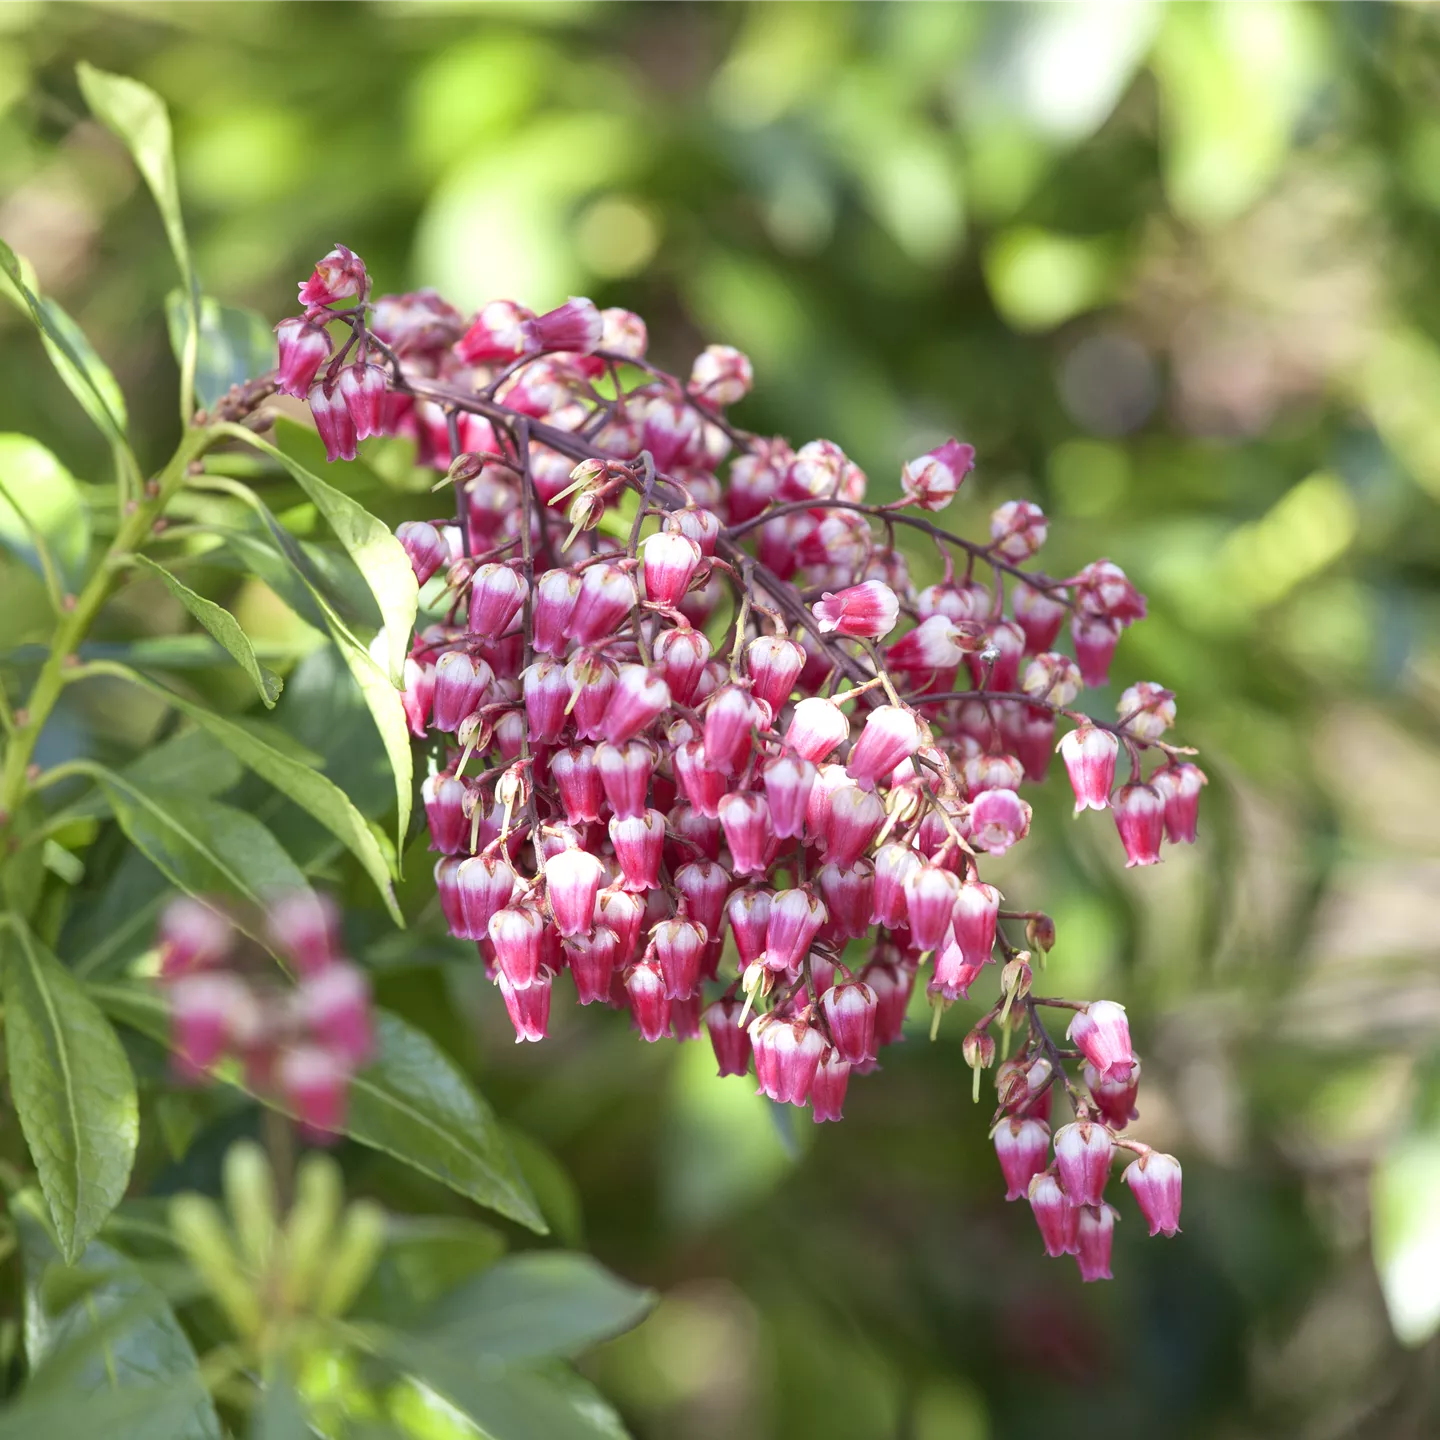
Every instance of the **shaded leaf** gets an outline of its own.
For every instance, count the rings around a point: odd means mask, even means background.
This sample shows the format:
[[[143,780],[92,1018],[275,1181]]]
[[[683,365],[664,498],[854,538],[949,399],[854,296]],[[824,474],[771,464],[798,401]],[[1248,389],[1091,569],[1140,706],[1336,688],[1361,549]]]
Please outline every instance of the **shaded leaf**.
[[[13,916],[5,933],[4,999],[5,1031],[12,1096],[36,1168],[62,1254],[73,1263],[123,1195],[133,1163],[138,1137],[138,1110],[135,1083],[124,1051],[105,1017],[81,985],[17,918]]]
[[[492,1227],[463,1217],[394,1215],[390,1218],[385,1249],[370,1280],[349,1313],[353,1319],[368,1317],[395,1327],[409,1327],[443,1295],[499,1259],[507,1247],[504,1237]]]
[[[61,593],[77,593],[83,582],[90,545],[89,517],[75,479],[46,447],[25,434],[0,433],[0,542]]]
[[[249,310],[223,305],[209,295],[200,297],[195,382],[196,399],[199,405],[209,410],[235,386],[274,369],[278,360],[275,334],[263,318]],[[175,290],[166,297],[166,317],[172,349],[178,361],[183,363],[189,310],[184,290]]]
[[[119,775],[96,767],[98,782],[129,841],[176,886],[199,899],[227,895],[260,909],[273,894],[306,888],[305,878],[270,832],[253,817],[213,799],[146,789]]]
[[[389,527],[346,494],[321,479],[280,448],[274,447],[240,426],[226,427],[226,431],[279,461],[316,506],[366,580],[379,607],[388,642],[388,674],[393,684],[399,686],[418,607],[418,588],[407,554]],[[277,433],[283,438],[286,422],[277,421]]]
[[[574,1252],[552,1251],[527,1253],[504,1258],[441,1299],[419,1330],[427,1345],[514,1363],[574,1354],[637,1325],[654,1305],[654,1294],[625,1283],[588,1256]]]
[[[403,925],[390,880],[390,866],[373,830],[342,791],[314,768],[276,746],[250,726],[222,716],[126,668],[97,661],[97,667],[131,680],[161,697],[213,735],[243,763],[318,820],[357,857],[377,887],[397,925]]]
[[[46,1223],[39,1195],[27,1190],[11,1201],[11,1213],[17,1225],[25,1274],[25,1352],[32,1372],[37,1372],[37,1391],[47,1383],[45,1364],[108,1322],[119,1322],[113,1332],[104,1338],[100,1353],[87,1359],[76,1372],[67,1367],[64,1382],[67,1392],[88,1395],[100,1392],[113,1399],[116,1391],[176,1385],[191,1392],[187,1415],[176,1402],[177,1424],[167,1432],[178,1440],[218,1440],[222,1429],[201,1379],[195,1352],[166,1301],[123,1256],[101,1241],[92,1240],[72,1269],[60,1269],[60,1257]],[[85,1280],[86,1286],[62,1312],[47,1281],[64,1277]],[[136,1301],[141,1302],[134,1313],[125,1313]]]
[[[307,1419],[305,1406],[290,1376],[278,1364],[267,1372],[259,1403],[253,1412],[248,1433],[249,1440],[312,1440],[313,1432]]]
[[[108,440],[128,451],[126,436],[128,420],[118,383],[74,323],[54,302],[41,298],[27,280],[17,255],[0,240],[0,266],[20,304],[28,310],[57,373]]]
[[[138,565],[161,580],[168,590],[235,660],[251,679],[266,706],[273,707],[282,688],[281,679],[258,662],[252,643],[237,620],[227,609],[195,592],[157,563],[146,556],[138,555],[135,560]]]

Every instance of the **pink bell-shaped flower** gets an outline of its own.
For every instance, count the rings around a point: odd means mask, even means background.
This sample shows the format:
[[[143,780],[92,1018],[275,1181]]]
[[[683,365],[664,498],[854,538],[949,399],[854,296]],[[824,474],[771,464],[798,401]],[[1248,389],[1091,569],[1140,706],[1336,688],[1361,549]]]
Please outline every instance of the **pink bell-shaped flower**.
[[[537,1043],[545,1038],[547,1034],[554,975],[548,967],[541,967],[527,984],[516,984],[502,968],[495,978],[516,1034],[516,1043],[533,1042]]]
[[[547,894],[556,929],[561,937],[569,937],[588,932],[593,922],[595,905],[604,871],[603,863],[594,855],[583,849],[567,848],[548,858],[544,865]]]
[[[609,823],[608,830],[621,871],[623,888],[633,892],[645,892],[658,887],[665,835],[664,815],[656,810],[650,809],[637,816],[613,817]]]
[[[738,1022],[742,1011],[742,1002],[735,997],[717,999],[704,1009],[702,1017],[713,1047],[721,1077],[746,1074],[749,1069],[752,1051],[749,1030]]]
[[[1090,1002],[1086,1008],[1075,1013],[1067,1030],[1067,1038],[1077,1046],[1102,1077],[1122,1081],[1127,1080],[1135,1063],[1126,1010],[1120,1003],[1107,1000]]]
[[[899,601],[891,587],[880,581],[867,581],[833,593],[827,592],[812,607],[822,633],[834,633],[847,638],[881,638],[894,628],[899,615]]]
[[[1160,848],[1164,832],[1166,802],[1159,790],[1148,784],[1130,782],[1115,791],[1110,803],[1127,858],[1126,868],[1149,865],[1161,862]]]
[[[1030,1183],[1027,1197],[1032,1209],[1047,1255],[1053,1258],[1078,1252],[1078,1232],[1079,1208],[1071,1204],[1061,1184],[1054,1175],[1047,1172],[1035,1176]]]
[[[841,1058],[853,1064],[863,1064],[875,1057],[875,1035],[878,1001],[873,987],[861,981],[848,981],[832,986],[823,993],[821,1005],[836,1051]]]
[[[1114,1146],[1108,1131],[1103,1125],[1087,1121],[1078,1121],[1062,1127],[1056,1134],[1054,1142],[1057,1174],[1071,1205],[1098,1205],[1102,1203],[1104,1190],[1108,1181]]]
[[[1050,1135],[1048,1127],[1038,1119],[1010,1117],[1001,1121],[995,1130],[993,1138],[1001,1170],[1007,1186],[1006,1201],[1013,1201],[1027,1197],[1032,1180],[1043,1173],[1048,1166]]]
[[[1128,1166],[1122,1174],[1122,1183],[1128,1184],[1148,1225],[1151,1237],[1161,1234],[1171,1237],[1178,1231],[1181,1208],[1182,1168],[1173,1156],[1151,1150],[1146,1152]]]
[[[1161,795],[1165,803],[1164,819],[1166,836],[1170,843],[1194,843],[1196,836],[1199,798],[1201,790],[1208,782],[1208,778],[1198,766],[1188,761],[1165,766],[1151,777],[1150,783]]]
[[[843,1120],[843,1107],[852,1065],[832,1047],[825,1050],[816,1068],[810,1090],[810,1101],[813,1123],[821,1123]]]
[[[275,327],[277,337],[279,361],[275,386],[279,392],[303,400],[307,397],[320,367],[331,355],[331,345],[328,335],[322,326],[313,323],[304,317],[293,317],[285,320]]]

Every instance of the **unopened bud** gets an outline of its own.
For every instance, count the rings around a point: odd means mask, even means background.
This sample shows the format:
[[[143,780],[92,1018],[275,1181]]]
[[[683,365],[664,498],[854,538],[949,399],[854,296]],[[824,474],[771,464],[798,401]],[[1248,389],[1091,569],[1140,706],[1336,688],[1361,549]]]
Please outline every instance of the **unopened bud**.
[[[484,468],[485,462],[479,455],[471,452],[463,452],[454,458],[448,469],[446,478],[448,482],[458,485],[464,485],[479,475]]]
[[[283,1239],[283,1270],[281,1281],[284,1301],[291,1310],[304,1310],[316,1290],[331,1261],[330,1238],[335,1228],[343,1198],[342,1178],[339,1166],[331,1157],[312,1151],[305,1156],[297,1169],[294,1203],[286,1222]]]
[[[255,1335],[262,1328],[263,1316],[259,1295],[244,1273],[219,1207],[207,1197],[196,1194],[182,1194],[171,1199],[169,1211],[172,1234],[212,1295],[222,1308],[237,1332],[243,1336]]]
[[[996,1043],[988,1032],[977,1028],[968,1033],[963,1042],[962,1051],[966,1064],[972,1068],[973,1075],[972,1100],[978,1104],[981,1072],[994,1064],[996,1053]]]
[[[269,1268],[279,1221],[275,1180],[268,1156],[260,1145],[250,1140],[241,1140],[232,1145],[225,1155],[223,1167],[224,1193],[244,1263],[253,1272],[262,1273]]]
[[[1028,943],[1043,954],[1052,950],[1056,942],[1056,932],[1055,923],[1052,917],[1042,912],[1032,916],[1026,923],[1026,938]]]
[[[360,1199],[350,1205],[345,1214],[314,1304],[314,1313],[323,1318],[339,1317],[347,1311],[372,1274],[385,1245],[387,1224],[385,1210],[374,1202]]]

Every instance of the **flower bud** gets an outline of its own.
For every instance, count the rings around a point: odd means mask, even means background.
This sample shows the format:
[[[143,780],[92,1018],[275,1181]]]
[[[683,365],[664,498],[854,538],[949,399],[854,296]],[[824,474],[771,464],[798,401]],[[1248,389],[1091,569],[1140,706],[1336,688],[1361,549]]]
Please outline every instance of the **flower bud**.
[[[1012,1201],[1027,1197],[1033,1178],[1043,1174],[1048,1164],[1050,1135],[1049,1128],[1038,1119],[1012,1117],[1001,1121],[995,1130],[993,1138],[1001,1170],[1007,1186],[1006,1201]]]
[[[673,880],[675,891],[685,902],[687,916],[702,925],[709,939],[714,940],[719,936],[726,903],[731,887],[731,878],[724,868],[710,860],[702,859],[687,863],[675,870]]]
[[[1036,1176],[1030,1183],[1027,1195],[1048,1256],[1055,1258],[1067,1254],[1077,1254],[1079,1209],[1071,1205],[1057,1178],[1047,1172]]]
[[[547,1037],[553,982],[552,972],[546,967],[540,967],[533,978],[526,984],[515,984],[502,967],[495,977],[495,982],[501,993],[507,1012],[516,1032],[516,1043],[539,1042]]]
[[[435,572],[450,561],[450,550],[439,530],[425,521],[405,521],[396,528],[396,535],[409,557],[418,585],[423,586]]]
[[[610,354],[637,361],[645,357],[648,344],[648,332],[644,320],[632,311],[617,307],[612,307],[600,311],[602,330],[600,349]]]
[[[1067,1030],[1067,1038],[1082,1052],[1103,1078],[1126,1079],[1135,1063],[1126,1011],[1122,1005],[1108,1000],[1092,1001],[1085,1009],[1076,1012]]]
[[[456,855],[468,849],[470,821],[466,808],[469,790],[465,783],[445,771],[426,778],[422,785],[421,793],[431,837],[431,848],[447,855]]]
[[[1001,556],[1014,563],[1020,563],[1034,555],[1044,545],[1047,535],[1047,520],[1039,506],[1024,500],[1011,500],[998,507],[991,516],[990,527],[992,546]]]
[[[590,931],[604,867],[597,857],[582,849],[567,848],[547,858],[544,864],[546,891],[557,932],[562,937],[570,937]]]
[[[241,977],[227,971],[199,971],[177,977],[169,986],[172,1038],[176,1060],[183,1073],[197,1077],[213,1067],[233,1044],[249,1040],[264,1022],[258,1003]]]
[[[810,1099],[813,1123],[819,1123],[843,1120],[843,1107],[852,1065],[832,1047],[825,1050],[815,1071],[810,1090]]]
[[[1065,764],[1076,798],[1075,815],[1087,808],[1102,810],[1107,807],[1113,783],[1119,743],[1114,733],[1086,724],[1062,737],[1058,749]]]
[[[644,1039],[652,1044],[665,1036],[669,1030],[671,1004],[667,984],[657,962],[647,960],[635,965],[628,974],[625,984],[633,1017]]]
[[[762,959],[767,945],[769,919],[773,896],[768,890],[747,888],[733,892],[726,904],[726,913],[736,944],[742,969]]]
[[[416,739],[427,738],[434,696],[436,674],[434,665],[423,663],[408,657],[404,662],[401,701],[410,732]]]
[[[839,1058],[854,1064],[863,1064],[874,1058],[876,1051],[876,1022],[878,1011],[878,1001],[875,991],[869,984],[859,981],[848,981],[828,988],[822,996],[821,1005]]]
[[[317,430],[325,447],[327,461],[333,462],[337,460],[352,461],[356,458],[356,436],[354,424],[337,390],[332,393],[322,381],[311,386],[307,399]]]
[[[603,725],[604,738],[613,746],[622,744],[645,731],[670,705],[671,698],[666,682],[643,665],[625,665],[619,669],[610,703],[605,713]]]
[[[1171,763],[1158,771],[1151,778],[1150,785],[1160,793],[1165,803],[1164,820],[1167,839],[1172,843],[1195,843],[1200,792],[1208,782],[1207,775],[1191,762]]]
[[[605,798],[604,785],[597,761],[595,747],[577,744],[557,752],[550,757],[550,771],[568,823],[578,825],[598,821]]]
[[[750,1031],[760,1091],[776,1102],[803,1106],[809,1097],[821,1056],[826,1047],[823,1035],[805,1019],[781,1017],[771,1013],[751,1021]]]
[[[662,530],[648,537],[643,545],[643,568],[646,596],[653,603],[673,609],[688,589],[702,557],[699,547],[695,542],[680,534]]]
[[[695,697],[696,689],[712,652],[711,644],[703,632],[687,625],[662,632],[655,642],[653,652],[655,661],[674,701],[681,705],[689,705]]]
[[[777,973],[793,971],[798,968],[827,915],[825,906],[806,889],[791,889],[776,893],[772,898],[767,925],[765,959],[766,966]]]
[[[206,904],[188,897],[179,897],[169,902],[162,915],[159,930],[161,949],[161,977],[166,980],[221,964],[234,944],[235,932],[231,921]]]
[[[1118,1214],[1112,1207],[1103,1203],[1096,1206],[1086,1206],[1080,1210],[1077,1223],[1077,1244],[1075,1254],[1082,1281],[1087,1282],[1113,1278],[1110,1268],[1114,1225]]]
[[[1063,587],[1042,590],[1018,581],[1012,591],[1011,602],[1014,618],[1024,633],[1026,653],[1037,654],[1051,649],[1063,623],[1067,608],[1062,599],[1068,594]]]
[[[704,926],[688,919],[674,919],[661,922],[653,929],[651,939],[666,987],[666,992],[671,1000],[685,1000],[699,992],[700,980],[700,966],[708,935]]]
[[[478,940],[489,938],[489,921],[496,913],[509,905],[519,884],[515,872],[505,859],[494,856],[474,856],[459,862],[453,873],[453,886],[462,922],[457,930],[452,921],[452,932],[463,938]]]
[[[1022,1000],[1030,993],[1033,977],[1031,967],[1026,957],[1021,956],[1007,962],[1001,970],[1000,992],[1011,1001]]]
[[[997,855],[1004,853],[1028,835],[1031,817],[1031,807],[1008,788],[985,791],[973,803],[970,814],[970,843],[976,848]]]
[[[566,303],[529,321],[527,325],[527,349],[565,352],[586,356],[599,347],[603,333],[604,323],[597,307],[588,298],[570,297]]]
[[[1176,710],[1174,693],[1152,682],[1139,682],[1125,689],[1116,708],[1124,730],[1143,740],[1151,741],[1159,739],[1175,722]]]
[[[827,925],[821,929],[821,937],[842,945],[850,939],[862,937],[869,929],[871,912],[874,902],[874,867],[867,861],[860,858],[845,868],[828,862],[821,869],[817,878],[828,915]]]
[[[966,1064],[974,1070],[988,1069],[994,1064],[996,1052],[995,1040],[987,1031],[976,1028],[967,1033],[962,1045],[962,1053]]]
[[[1085,567],[1075,579],[1075,599],[1078,610],[1088,614],[1108,617],[1125,626],[1146,617],[1145,597],[1138,592],[1120,567],[1107,559],[1100,559]]]
[[[775,714],[789,698],[804,667],[806,657],[803,647],[783,636],[759,636],[746,647],[746,671],[751,680],[751,695],[769,705]]]
[[[706,764],[726,775],[733,775],[744,767],[752,749],[751,729],[759,723],[759,712],[745,689],[738,685],[727,685],[718,690],[706,705],[704,743]]]
[[[369,985],[361,971],[352,964],[336,962],[302,980],[296,991],[297,1008],[300,1019],[312,1037],[352,1067],[363,1065],[373,1053],[374,1039]]]
[[[728,781],[724,773],[708,764],[704,743],[698,740],[690,740],[679,746],[673,753],[672,760],[676,783],[681,792],[698,813],[709,818],[718,818],[720,804],[726,793]]]
[[[623,817],[641,814],[647,807],[647,799],[655,758],[652,748],[642,741],[632,740],[620,745],[605,743],[595,749],[595,763],[608,801],[615,815]],[[625,683],[622,674],[621,689]]]
[[[1110,803],[1127,857],[1126,868],[1159,863],[1161,858],[1159,851],[1163,836],[1166,804],[1160,792],[1151,785],[1131,782],[1115,791]]]
[[[710,345],[694,362],[687,388],[690,394],[711,408],[723,408],[736,403],[748,394],[753,384],[753,370],[749,358],[733,346]]]
[[[350,1072],[342,1058],[327,1049],[316,1045],[302,1044],[287,1049],[280,1055],[275,1072],[280,1091],[302,1128],[316,1139],[338,1133],[344,1124]]]
[[[867,581],[834,593],[826,592],[812,608],[822,633],[836,633],[842,637],[881,638],[893,629],[898,618],[899,602],[893,590],[882,581]]]
[[[832,701],[822,697],[809,697],[798,702],[784,738],[786,745],[804,759],[818,765],[849,737],[850,723],[841,708]]]
[[[873,791],[861,790],[857,785],[847,784],[837,788],[830,797],[828,817],[820,840],[826,860],[843,868],[853,864],[868,847],[879,830],[885,815],[883,804]]]
[[[907,921],[914,947],[922,951],[933,951],[941,945],[950,929],[961,882],[955,874],[936,865],[925,863],[911,870],[904,884]]]
[[[596,923],[609,928],[615,933],[617,941],[616,967],[627,965],[636,951],[645,912],[645,902],[637,895],[619,887],[611,886],[601,892],[597,900],[595,915]]]
[[[1103,1125],[1087,1121],[1077,1121],[1061,1128],[1055,1135],[1056,1168],[1060,1182],[1072,1206],[1101,1205],[1114,1151],[1113,1141]]]
[[[704,506],[688,504],[680,509],[671,512],[666,516],[663,526],[665,531],[682,535],[695,543],[704,559],[713,556],[719,537],[721,526],[719,517],[714,511]]]
[[[569,621],[570,637],[579,645],[590,645],[611,637],[619,628],[634,606],[636,598],[634,585],[629,575],[618,565],[608,562],[589,566],[584,570],[579,593]]]
[[[331,356],[331,344],[325,329],[303,317],[292,317],[281,322],[276,327],[279,361],[275,386],[279,392],[302,400],[306,398],[321,365]]]
[[[1056,942],[1056,928],[1053,918],[1042,912],[1029,917],[1026,926],[1026,936],[1027,944],[1045,953],[1053,949]]]
[[[809,797],[815,783],[817,769],[811,762],[792,755],[783,755],[765,764],[762,774],[774,834],[781,838],[797,838],[803,835]]]
[[[455,345],[455,353],[467,365],[509,361],[518,357],[527,346],[527,325],[534,317],[533,312],[509,300],[496,300],[485,305],[464,335]]]
[[[658,888],[665,833],[664,816],[658,810],[648,809],[638,816],[614,817],[609,821],[608,831],[621,870],[623,888],[633,892],[644,892]]]
[[[1178,1231],[1181,1206],[1182,1168],[1175,1157],[1151,1150],[1144,1153],[1126,1168],[1120,1179],[1131,1188],[1152,1237],[1161,1234],[1171,1237]]]
[[[703,1018],[718,1063],[720,1076],[743,1075],[748,1072],[752,1052],[749,1031],[738,1022],[743,1003],[732,997],[716,1000],[703,1011]]]
[[[336,300],[360,296],[368,284],[364,263],[355,253],[343,244],[337,244],[316,266],[309,279],[299,286],[299,301],[308,307],[328,305]]]
[[[526,581],[516,570],[500,563],[487,563],[478,567],[473,575],[467,626],[471,634],[486,640],[497,639],[507,631],[522,608],[526,595]]]
[[[1141,1065],[1137,1060],[1125,1078],[1103,1077],[1093,1064],[1086,1063],[1083,1070],[1084,1079],[1101,1119],[1113,1130],[1123,1130],[1138,1114],[1135,1105],[1141,1077]]]
[[[342,368],[339,378],[338,388],[358,441],[384,433],[383,414],[384,402],[388,387],[386,372],[375,364],[357,364]]]
[[[492,669],[484,660],[475,658],[461,651],[451,651],[441,656],[435,667],[433,722],[435,728],[448,733],[455,733],[463,720],[478,708],[494,680]]]
[[[569,640],[568,627],[580,593],[582,579],[569,570],[553,569],[545,572],[536,580],[532,612],[533,646],[539,653],[555,656],[563,655]]]
[[[1121,627],[1118,620],[1077,610],[1072,618],[1071,631],[1077,662],[1085,685],[1095,689],[1108,683],[1110,666],[1118,643]]]
[[[578,653],[568,661],[565,668],[566,678],[572,697],[572,712],[577,733],[581,739],[598,740],[605,738],[607,715],[616,686],[617,672],[613,665]]]
[[[565,939],[562,948],[575,983],[580,1005],[585,1005],[609,999],[612,979],[616,969],[620,945],[616,932],[607,925],[596,925],[590,934],[579,933]]]
[[[768,805],[763,795],[747,791],[728,793],[721,798],[716,808],[732,858],[732,871],[738,875],[761,875],[768,869],[771,829]]]
[[[944,444],[909,462],[903,467],[901,479],[902,491],[911,502],[926,510],[937,511],[948,506],[966,475],[974,468],[974,447],[959,442],[952,438]]]
[[[954,935],[966,965],[981,966],[990,960],[993,950],[997,926],[1000,893],[994,886],[968,879],[958,891],[953,912]]]
[[[850,755],[846,773],[860,785],[868,789],[892,771],[902,761],[914,755],[922,742],[921,726],[911,711],[895,704],[874,708],[867,717],[864,728]]]

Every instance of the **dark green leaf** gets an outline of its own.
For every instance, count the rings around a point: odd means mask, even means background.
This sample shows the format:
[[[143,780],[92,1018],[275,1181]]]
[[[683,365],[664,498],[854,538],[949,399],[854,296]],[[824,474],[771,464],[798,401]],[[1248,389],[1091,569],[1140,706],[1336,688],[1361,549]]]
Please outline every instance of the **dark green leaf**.
[[[209,732],[249,768],[314,817],[355,854],[376,885],[398,926],[403,924],[391,884],[389,863],[374,832],[342,791],[314,769],[257,734],[254,727],[220,715],[122,667],[106,665],[106,669],[153,691]]]
[[[281,449],[271,445],[241,427],[230,427],[231,433],[280,462],[321,513],[366,580],[379,607],[385,629],[388,648],[388,673],[392,683],[399,686],[418,607],[418,588],[407,554],[389,527],[346,494],[321,479]],[[286,421],[276,427],[282,437]]]
[[[83,582],[90,545],[90,527],[87,511],[74,478],[46,447],[25,434],[0,434],[0,544],[25,562],[61,594],[78,592]]]
[[[4,980],[5,1025],[11,1092],[64,1258],[73,1263],[123,1195],[133,1164],[138,1136],[138,1109],[134,1078],[122,1047],[107,1020],[79,983],[17,918],[13,916],[5,932]]]
[[[98,1440],[191,1440],[196,1401],[192,1382],[177,1382],[166,1385],[137,1387],[116,1393],[97,1392],[87,1396],[39,1394],[35,1396],[23,1395],[17,1404],[0,1413],[0,1440]]]
[[[637,1325],[653,1306],[654,1296],[617,1278],[591,1258],[571,1251],[530,1252],[505,1258],[441,1299],[420,1329],[426,1344],[508,1362],[525,1362],[547,1357],[572,1355]]]
[[[146,789],[117,774],[95,767],[99,784],[127,837],[172,883],[195,897],[230,896],[259,909],[275,894],[306,888],[305,878],[270,832],[251,816],[212,799]]]
[[[384,1010],[377,1013],[378,1056],[353,1080],[344,1134],[360,1143],[389,1154],[461,1194],[543,1234],[545,1225],[509,1152],[491,1109],[461,1072],[426,1035]],[[91,986],[96,1000],[117,1019],[163,1043],[169,1031],[164,1001],[154,990],[120,983]],[[244,1088],[239,1072],[226,1072],[221,1077]],[[273,1095],[256,1095],[266,1103],[282,1109]]]
[[[262,317],[248,310],[223,305],[210,296],[201,296],[199,312],[199,333],[195,380],[196,399],[199,405],[209,410],[235,386],[274,369],[278,361],[275,334]],[[176,290],[166,296],[166,317],[172,349],[178,361],[183,364],[189,309],[184,290]]]
[[[113,1400],[117,1391],[176,1387],[190,1392],[188,1407],[173,1403],[177,1424],[160,1432],[180,1440],[218,1440],[221,1427],[199,1374],[195,1352],[169,1306],[132,1264],[107,1244],[92,1240],[72,1269],[64,1269],[45,1220],[42,1200],[29,1190],[11,1201],[11,1213],[17,1224],[25,1273],[25,1349],[31,1370],[38,1373],[33,1398],[48,1385],[47,1362],[61,1362],[109,1321],[115,1328],[101,1338],[99,1352],[84,1359],[78,1370],[64,1364],[64,1387],[70,1395],[102,1394]],[[71,1276],[89,1282],[64,1309],[56,1303],[57,1288],[47,1282]]]
[[[128,452],[127,420],[123,399],[113,376],[68,316],[52,302],[41,298],[26,278],[17,255],[0,240],[0,265],[22,307],[27,308],[58,374],[108,440]]]
[[[266,707],[273,707],[283,686],[279,677],[258,662],[251,641],[233,615],[223,607],[198,594],[157,563],[145,556],[140,555],[135,558],[138,565],[161,580],[168,590],[235,660],[252,680]]]
[[[435,1216],[391,1216],[385,1251],[362,1295],[350,1312],[351,1316],[383,1321],[391,1327],[406,1327],[420,1318],[441,1296],[496,1261],[506,1251],[504,1236],[489,1226],[461,1217]]]

